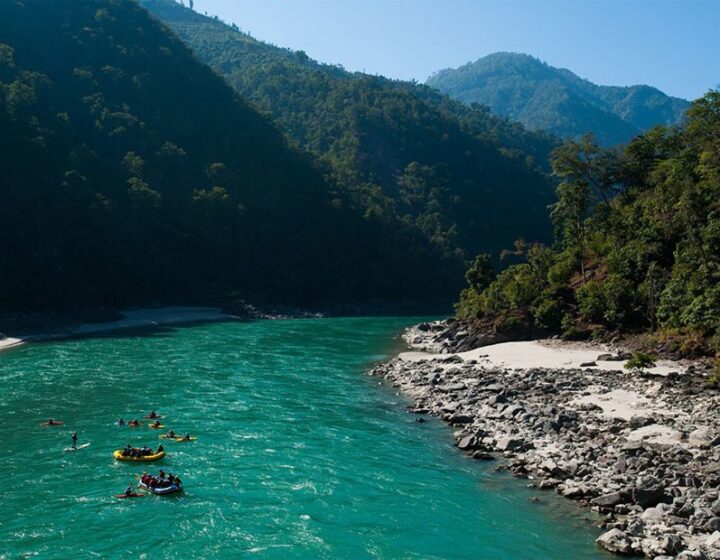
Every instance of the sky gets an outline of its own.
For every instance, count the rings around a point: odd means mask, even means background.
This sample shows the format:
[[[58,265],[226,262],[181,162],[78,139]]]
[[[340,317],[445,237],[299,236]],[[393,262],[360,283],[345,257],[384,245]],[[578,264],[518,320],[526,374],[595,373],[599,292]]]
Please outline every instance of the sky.
[[[303,50],[311,57],[322,62],[341,65],[350,70],[421,82],[437,70],[461,65],[497,51],[521,52],[533,55],[554,66],[567,68],[584,78],[603,85],[650,84],[671,95],[693,99],[720,85],[720,0],[198,0],[193,0],[196,11],[216,15],[258,39],[295,50]]]

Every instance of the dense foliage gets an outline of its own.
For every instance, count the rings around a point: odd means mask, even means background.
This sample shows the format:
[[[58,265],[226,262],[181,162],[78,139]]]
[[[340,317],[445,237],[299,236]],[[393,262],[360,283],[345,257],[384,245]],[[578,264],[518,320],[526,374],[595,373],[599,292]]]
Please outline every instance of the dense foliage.
[[[565,138],[576,138],[592,132],[603,146],[610,146],[626,142],[636,135],[657,125],[673,125],[678,123],[688,106],[688,101],[668,96],[654,88],[645,85],[626,87],[599,86],[580,78],[568,70],[552,67],[529,55],[510,53],[495,53],[455,69],[441,70],[428,79],[428,84],[462,101],[487,105],[496,113],[517,120],[533,130],[546,130]]]
[[[497,252],[518,236],[539,240],[551,238],[545,207],[553,201],[553,190],[543,170],[555,141],[544,135],[526,132],[522,126],[490,115],[485,107],[468,107],[425,86],[346,71],[336,66],[318,64],[303,53],[282,49],[257,41],[236,27],[196,13],[173,0],[142,0],[142,4],[168,25],[191,47],[198,57],[222,74],[234,88],[261,110],[271,116],[292,141],[321,159],[328,177],[348,193],[355,207],[366,215],[386,219],[396,219],[419,229],[444,255],[466,258],[482,251]]]
[[[683,128],[658,127],[634,139],[623,149],[601,149],[591,137],[568,142],[553,154],[553,170],[561,181],[552,215],[561,237],[555,248],[519,243],[516,251],[525,261],[506,268],[496,279],[469,286],[462,294],[457,313],[462,317],[495,320],[497,328],[513,328],[519,323],[549,332],[562,332],[571,337],[612,330],[656,330],[662,335],[676,333],[720,351],[720,92],[713,90],[691,105]]]
[[[204,301],[235,296],[289,303],[363,301],[373,298],[423,300],[446,297],[455,274],[461,276],[459,259],[450,260],[415,227],[395,218],[359,214],[347,194],[325,178],[308,156],[288,147],[285,137],[209,68],[199,63],[178,38],[131,0],[84,1],[58,0],[51,2],[0,1],[0,240],[0,309],[112,306],[167,301]],[[420,166],[403,172],[409,197],[416,177],[431,172]]]

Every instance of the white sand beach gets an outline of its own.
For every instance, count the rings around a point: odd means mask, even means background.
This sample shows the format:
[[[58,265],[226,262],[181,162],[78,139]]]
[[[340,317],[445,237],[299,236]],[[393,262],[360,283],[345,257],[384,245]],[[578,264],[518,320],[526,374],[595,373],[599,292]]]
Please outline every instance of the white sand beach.
[[[82,324],[59,332],[43,333],[20,338],[10,337],[0,340],[0,352],[30,342],[56,340],[134,329],[220,321],[238,320],[239,317],[224,313],[218,308],[194,307],[164,307],[162,308],[154,308],[131,310],[120,312],[123,318],[116,321],[90,324]]]
[[[515,369],[545,368],[560,369],[578,369],[585,363],[595,362],[594,370],[607,371],[615,371],[624,369],[624,361],[597,361],[598,355],[605,353],[612,353],[617,351],[589,344],[575,343],[565,343],[554,340],[538,340],[501,343],[482,347],[472,350],[455,354],[465,361],[476,360],[480,366],[497,367],[510,370]],[[681,363],[667,360],[658,360],[655,367],[647,370],[655,375],[666,375],[672,372],[682,373],[685,369]],[[398,356],[404,361],[416,361],[424,359],[434,359],[443,360],[454,354],[434,354],[412,351],[402,353]]]

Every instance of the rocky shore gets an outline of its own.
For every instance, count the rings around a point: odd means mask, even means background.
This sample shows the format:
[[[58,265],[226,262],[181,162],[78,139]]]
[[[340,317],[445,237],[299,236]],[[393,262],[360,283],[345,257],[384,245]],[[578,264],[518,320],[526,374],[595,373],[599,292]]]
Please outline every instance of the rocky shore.
[[[584,366],[511,368],[494,366],[477,351],[462,354],[438,341],[455,336],[442,331],[442,323],[412,328],[405,337],[413,346],[433,350],[436,355],[399,357],[375,367],[369,374],[383,377],[414,401],[410,412],[436,416],[456,428],[455,443],[461,451],[478,460],[501,459],[498,466],[526,479],[541,491],[551,489],[601,513],[604,533],[598,538],[598,545],[619,554],[639,554],[649,558],[720,559],[720,393],[708,383],[707,375],[690,366],[653,374],[632,373],[623,368],[624,356],[615,353],[600,355]],[[556,343],[554,350],[562,353],[562,347]],[[455,333],[458,325],[450,323]]]

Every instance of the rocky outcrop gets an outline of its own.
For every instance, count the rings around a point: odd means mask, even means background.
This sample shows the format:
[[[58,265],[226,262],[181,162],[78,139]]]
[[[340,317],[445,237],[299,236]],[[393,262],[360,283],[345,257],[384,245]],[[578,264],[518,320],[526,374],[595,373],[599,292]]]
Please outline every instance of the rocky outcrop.
[[[551,489],[601,513],[604,532],[598,539],[598,545],[620,554],[640,554],[650,558],[666,557],[720,559],[720,396],[696,373],[647,378],[626,371],[602,372],[585,369],[556,370],[543,368],[508,370],[490,367],[452,355],[410,362],[398,358],[374,368],[369,374],[383,377],[413,400],[410,412],[434,415],[455,427],[456,446],[463,452],[478,459],[503,458],[501,468],[509,469],[516,476],[526,478],[538,489]],[[633,416],[612,414],[604,400],[615,395],[635,395],[636,401],[651,404]],[[423,338],[422,344],[443,343],[436,335],[448,332],[429,324],[417,330],[436,336]]]
[[[410,348],[435,353],[461,352],[488,345],[513,340],[514,337],[481,329],[470,322],[458,320],[453,318],[449,318],[445,320],[421,323],[407,329],[403,335],[403,338]]]

